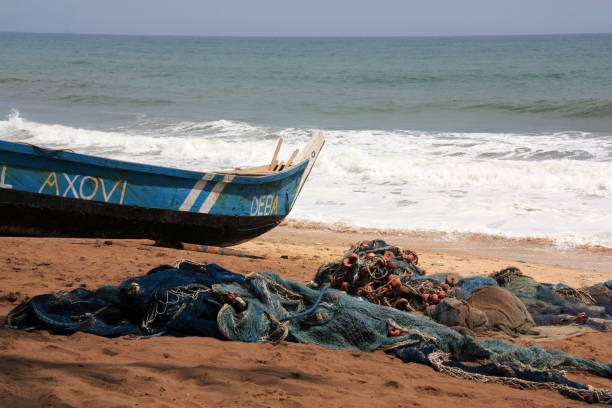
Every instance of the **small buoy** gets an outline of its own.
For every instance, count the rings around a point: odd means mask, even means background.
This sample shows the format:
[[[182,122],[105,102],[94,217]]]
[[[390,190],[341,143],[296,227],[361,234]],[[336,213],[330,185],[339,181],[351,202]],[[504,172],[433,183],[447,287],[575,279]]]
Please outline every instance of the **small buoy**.
[[[459,280],[456,276],[451,274],[446,276],[446,283],[451,286],[454,286],[458,284],[459,282]]]
[[[402,295],[410,295],[411,293],[410,289],[407,287],[403,285],[399,286],[399,291],[400,291]]]
[[[407,309],[408,301],[408,300],[404,298],[400,298],[397,302],[396,305],[398,308],[401,308],[405,310]]]
[[[449,287],[449,285],[445,283],[441,283],[440,286],[444,291],[448,291]]]
[[[431,297],[431,302],[432,304],[436,304],[438,301],[438,295],[436,294],[432,294]]]
[[[427,302],[430,296],[428,293],[424,293],[423,296],[423,302]]]
[[[402,285],[401,281],[398,276],[398,275],[397,275],[392,274],[388,275],[388,280],[390,283],[392,287],[398,287]]]
[[[394,256],[393,252],[389,251],[385,251],[383,257],[388,261],[394,258]]]
[[[358,261],[359,257],[356,253],[351,253],[349,256],[343,259],[342,264],[345,269],[351,269],[354,264]]]
[[[412,263],[414,260],[414,256],[412,254],[408,253],[409,254],[403,254],[403,257],[408,263]]]
[[[446,293],[443,291],[439,293],[438,296],[439,299],[442,299],[446,297]]]
[[[397,266],[397,263],[393,262],[389,262],[388,265],[389,267],[394,269],[397,268],[398,264]]]
[[[375,253],[371,252],[369,252],[368,254],[367,252],[366,258],[372,258],[376,256]]]

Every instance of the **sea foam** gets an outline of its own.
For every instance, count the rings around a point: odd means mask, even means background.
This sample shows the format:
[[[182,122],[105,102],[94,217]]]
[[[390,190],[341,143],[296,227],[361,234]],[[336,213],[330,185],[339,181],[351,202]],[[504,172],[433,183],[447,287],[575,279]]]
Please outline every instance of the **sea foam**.
[[[291,218],[323,222],[342,222],[353,226],[428,231],[481,233],[515,237],[548,237],[562,244],[612,245],[612,138],[583,132],[557,132],[533,134],[427,132],[404,130],[325,130],[327,143],[292,213]],[[67,148],[81,153],[201,171],[260,165],[270,160],[278,138],[286,140],[279,157],[286,158],[309,139],[310,129],[266,127],[230,120],[167,123],[144,120],[133,126],[101,130],[83,129],[57,124],[47,124],[30,121],[13,112],[0,125],[0,139],[26,142],[53,148]]]

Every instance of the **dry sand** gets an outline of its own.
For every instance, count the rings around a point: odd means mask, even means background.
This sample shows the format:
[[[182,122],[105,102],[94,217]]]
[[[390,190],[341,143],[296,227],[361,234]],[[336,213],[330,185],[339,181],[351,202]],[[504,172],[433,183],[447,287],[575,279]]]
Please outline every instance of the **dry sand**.
[[[79,333],[69,336],[57,336],[44,332],[29,332],[0,329],[0,407],[41,407],[226,406],[284,406],[293,407],[326,406],[436,407],[447,404],[468,404],[472,407],[568,407],[582,405],[553,391],[520,390],[495,384],[479,384],[442,375],[423,365],[406,364],[381,352],[365,353],[326,350],[312,345],[282,343],[278,346],[219,341],[215,339],[190,337],[181,338],[167,337],[143,340],[133,337],[110,339]],[[278,272],[284,277],[305,282],[309,280],[320,265],[338,259],[353,242],[362,239],[382,238],[393,244],[414,250],[419,256],[421,265],[430,273],[451,271],[465,276],[487,274],[508,266],[516,266],[539,281],[562,282],[578,287],[612,278],[612,251],[602,248],[584,248],[567,251],[557,250],[537,241],[510,241],[499,238],[473,236],[451,241],[423,234],[393,234],[368,231],[333,232],[294,227],[283,226],[237,248],[254,254],[267,255],[266,259],[241,258],[153,247],[150,241],[22,238],[0,237],[0,319],[19,303],[34,295],[83,287],[90,289],[106,284],[115,284],[130,276],[139,275],[160,264],[171,264],[180,259],[217,263],[240,274],[268,270]],[[603,362],[612,363],[612,333],[588,332],[565,339],[522,338],[521,344],[539,343]],[[612,390],[612,381],[582,373],[569,373],[570,379]]]

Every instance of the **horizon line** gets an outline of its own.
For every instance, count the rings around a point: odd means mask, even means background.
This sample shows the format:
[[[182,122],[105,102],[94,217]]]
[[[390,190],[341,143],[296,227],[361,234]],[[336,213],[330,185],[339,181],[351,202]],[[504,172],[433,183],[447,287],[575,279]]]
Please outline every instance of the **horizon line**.
[[[436,34],[388,35],[241,35],[201,34],[137,34],[115,33],[95,33],[73,32],[6,31],[0,30],[0,34],[32,34],[55,35],[96,36],[147,37],[161,37],[206,38],[425,38],[480,37],[509,37],[532,36],[552,36],[607,35],[612,34],[612,32],[582,32],[560,33],[543,33],[499,34]]]

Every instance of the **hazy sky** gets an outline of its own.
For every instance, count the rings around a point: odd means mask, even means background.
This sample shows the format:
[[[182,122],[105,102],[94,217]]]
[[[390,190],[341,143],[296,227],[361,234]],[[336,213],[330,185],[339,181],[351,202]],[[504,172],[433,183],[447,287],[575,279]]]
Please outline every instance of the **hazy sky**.
[[[223,0],[0,0],[0,31],[79,33],[264,36],[387,36],[524,34],[612,32],[612,0],[417,0]]]

